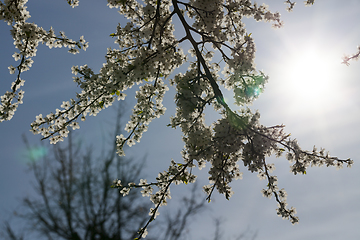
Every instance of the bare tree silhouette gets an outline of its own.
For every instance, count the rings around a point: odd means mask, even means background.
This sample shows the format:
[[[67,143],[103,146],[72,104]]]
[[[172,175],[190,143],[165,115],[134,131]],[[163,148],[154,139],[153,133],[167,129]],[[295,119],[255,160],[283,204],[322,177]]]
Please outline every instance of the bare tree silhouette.
[[[44,157],[41,161],[30,161],[30,169],[33,173],[36,181],[34,186],[39,198],[25,197],[22,203],[23,210],[16,217],[25,221],[28,227],[23,234],[16,233],[9,222],[5,222],[5,235],[8,239],[15,240],[30,239],[30,235],[36,234],[40,239],[93,240],[111,240],[134,239],[141,227],[149,218],[148,212],[151,202],[142,197],[139,191],[131,191],[128,196],[123,197],[116,188],[111,188],[114,179],[121,179],[123,183],[138,182],[145,163],[145,158],[138,160],[121,157],[116,154],[116,144],[109,139],[113,146],[107,151],[103,151],[98,159],[94,159],[94,152],[91,147],[87,147],[85,151],[81,141],[76,141],[70,132],[68,141],[66,145],[53,145],[52,154]],[[189,197],[183,199],[183,204],[175,215],[167,215],[164,240],[179,240],[190,218],[204,209],[204,199],[196,199],[194,187]],[[122,107],[118,106],[115,129],[113,138],[119,133],[121,128],[120,124]],[[25,137],[23,138],[27,148],[32,148]],[[160,238],[149,235],[149,239],[158,239]],[[153,228],[157,227],[156,223]]]

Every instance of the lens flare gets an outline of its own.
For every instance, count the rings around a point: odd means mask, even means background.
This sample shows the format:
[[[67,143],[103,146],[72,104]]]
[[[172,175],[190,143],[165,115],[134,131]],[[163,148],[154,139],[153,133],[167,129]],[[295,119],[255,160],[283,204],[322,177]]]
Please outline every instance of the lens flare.
[[[47,155],[48,151],[49,150],[45,147],[41,146],[36,146],[38,147],[32,147],[28,149],[24,150],[23,154],[22,154],[25,159],[26,162],[36,162],[43,158],[43,157]]]
[[[260,87],[256,86],[252,86],[247,88],[246,87],[245,93],[248,98],[257,98],[260,94],[261,92],[262,94],[262,89]]]

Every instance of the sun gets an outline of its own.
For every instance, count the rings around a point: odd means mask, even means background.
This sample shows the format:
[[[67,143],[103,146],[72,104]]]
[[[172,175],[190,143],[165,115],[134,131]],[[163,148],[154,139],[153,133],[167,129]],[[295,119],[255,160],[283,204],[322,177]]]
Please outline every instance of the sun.
[[[307,46],[306,47],[297,49],[289,53],[282,67],[283,71],[282,82],[283,86],[282,89],[288,94],[289,104],[293,104],[297,111],[298,110],[312,112],[318,112],[327,108],[333,104],[333,96],[337,94],[338,84],[341,79],[339,76],[339,70],[340,64],[339,59],[333,56],[329,55],[329,51],[322,50],[321,47]]]
[[[299,96],[303,98],[309,98],[309,100],[313,100],[324,94],[329,86],[329,82],[328,81],[331,76],[330,75],[326,60],[321,58],[320,54],[313,50],[309,50],[294,58],[294,60],[289,67],[289,72],[288,72],[292,86]]]

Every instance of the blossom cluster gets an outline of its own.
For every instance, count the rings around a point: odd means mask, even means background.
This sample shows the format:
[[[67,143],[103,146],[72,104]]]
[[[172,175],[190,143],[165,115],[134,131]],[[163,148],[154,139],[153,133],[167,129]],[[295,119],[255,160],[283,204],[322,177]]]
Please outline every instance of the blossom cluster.
[[[130,147],[139,141],[152,119],[160,117],[166,110],[162,103],[163,96],[168,89],[162,79],[166,77],[185,60],[185,56],[178,47],[179,42],[173,35],[173,27],[171,23],[169,6],[164,3],[159,7],[159,11],[154,12],[155,6],[151,8],[141,6],[135,1],[127,1],[123,3],[109,1],[110,7],[119,7],[122,14],[133,20],[124,27],[118,26],[116,32],[111,35],[119,46],[119,50],[109,48],[106,57],[106,62],[97,75],[86,65],[80,67],[74,66],[71,71],[75,74],[74,80],[83,91],[76,96],[77,100],[71,99],[67,108],[58,111],[50,118],[44,118],[42,122],[36,120],[31,124],[33,133],[41,133],[44,138],[50,138],[52,144],[62,140],[67,134],[70,124],[77,124],[78,119],[85,120],[87,114],[96,116],[101,109],[111,106],[115,99],[122,100],[127,95],[123,92],[136,84],[141,85],[136,94],[137,102],[126,128],[129,133],[127,137],[117,136],[118,152],[120,156],[124,154],[123,147],[126,141]],[[153,31],[154,25],[158,27],[158,31]],[[153,0],[148,5],[157,4]]]
[[[158,176],[155,183],[148,183],[146,179],[140,179],[139,184],[132,182],[125,184],[124,185],[120,179],[114,179],[112,187],[120,189],[120,193],[124,196],[128,195],[131,189],[138,188],[142,188],[141,192],[144,197],[146,196],[150,197],[150,200],[155,204],[154,208],[150,208],[149,215],[151,216],[145,226],[138,231],[140,238],[136,238],[138,239],[146,237],[147,233],[147,228],[151,221],[155,220],[158,215],[160,214],[158,210],[160,206],[167,206],[167,199],[171,199],[170,191],[170,187],[173,183],[177,185],[181,183],[186,183],[186,184],[195,182],[196,176],[190,173],[187,169],[189,167],[189,163],[185,164],[177,163],[173,160],[171,160],[171,164],[168,169],[168,170],[158,174]],[[153,193],[153,186],[156,186],[159,190],[155,193]]]
[[[68,4],[73,8],[77,7],[79,4],[79,0],[67,0]]]
[[[34,23],[27,22],[27,19],[31,17],[25,5],[28,0],[8,0],[4,3],[0,2],[0,20],[3,20],[13,27],[10,31],[11,35],[14,40],[14,44],[19,52],[16,52],[12,55],[15,61],[20,61],[19,65],[15,67],[11,65],[8,67],[10,74],[15,74],[17,71],[17,76],[11,87],[11,91],[7,91],[1,98],[0,113],[0,122],[11,119],[13,117],[18,105],[23,103],[22,99],[24,95],[24,91],[19,88],[24,85],[24,80],[20,78],[22,72],[29,70],[33,63],[32,57],[36,56],[37,50],[39,43],[46,44],[50,49],[53,47],[58,48],[65,47],[69,48],[69,52],[74,54],[78,53],[80,49],[86,50],[88,44],[82,35],[79,41],[74,41],[71,39],[67,38],[64,32],[60,32],[59,36],[56,36],[52,27],[48,32]]]
[[[348,66],[350,65],[349,61],[352,60],[359,60],[360,56],[360,46],[357,47],[357,52],[354,54],[350,56],[347,56],[347,55],[343,57],[343,61],[342,63]]]
[[[290,5],[285,9],[289,12],[293,11],[294,5],[295,7],[296,2],[293,2],[289,0],[287,0],[283,3],[288,4]],[[305,1],[304,2],[305,6],[310,6],[314,4],[315,2],[315,0],[307,0]]]

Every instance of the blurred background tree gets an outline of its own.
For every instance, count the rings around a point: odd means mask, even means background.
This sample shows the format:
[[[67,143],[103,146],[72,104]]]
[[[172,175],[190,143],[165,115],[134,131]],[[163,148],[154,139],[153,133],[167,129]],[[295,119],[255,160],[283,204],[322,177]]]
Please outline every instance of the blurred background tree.
[[[21,233],[13,229],[15,225],[5,221],[3,237],[13,240],[35,239],[99,240],[111,240],[134,239],[142,225],[149,219],[148,210],[152,203],[141,196],[140,191],[131,191],[127,197],[123,197],[116,188],[111,188],[114,179],[121,179],[123,183],[139,182],[140,175],[145,165],[145,158],[136,160],[117,156],[116,151],[115,136],[119,134],[121,127],[121,114],[123,107],[119,105],[117,110],[116,127],[109,140],[112,146],[109,150],[102,150],[100,157],[95,158],[92,146],[85,147],[84,141],[76,140],[71,132],[66,144],[58,144],[52,146],[51,154],[45,155],[42,160],[36,161],[35,156],[29,155],[29,169],[33,172],[35,179],[34,187],[38,195],[37,197],[25,197],[22,202],[21,207],[14,212],[14,217],[18,220],[22,220],[26,225]],[[195,185],[189,197],[184,197],[183,204],[175,215],[167,214],[166,221],[171,224],[164,224],[167,229],[161,229],[163,240],[175,240],[180,239],[189,219],[204,209],[204,199],[195,199]],[[29,151],[32,147],[24,136],[24,141]],[[149,239],[159,239],[158,237],[149,235]],[[153,228],[157,228],[160,224],[154,224]]]

